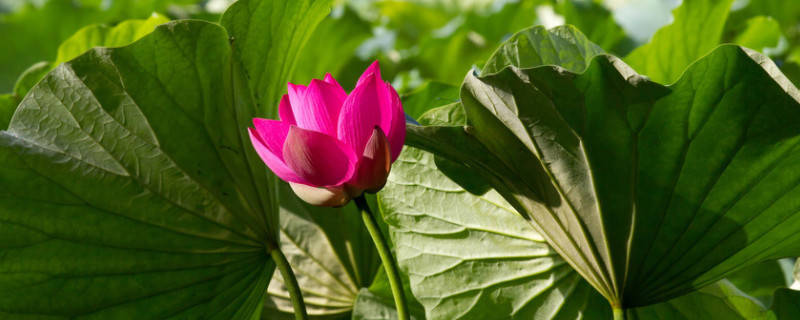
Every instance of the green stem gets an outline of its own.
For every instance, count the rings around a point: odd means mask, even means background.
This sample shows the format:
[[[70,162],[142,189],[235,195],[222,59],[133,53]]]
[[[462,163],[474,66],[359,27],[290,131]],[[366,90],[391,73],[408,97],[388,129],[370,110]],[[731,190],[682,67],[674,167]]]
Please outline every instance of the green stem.
[[[269,246],[271,256],[276,263],[277,268],[280,272],[289,293],[294,310],[295,318],[297,320],[307,320],[308,318],[307,312],[299,284],[294,273],[285,256],[277,246],[271,243]]]
[[[410,320],[409,316],[407,304],[401,280],[399,271],[393,257],[387,242],[382,235],[377,222],[364,196],[363,195],[353,199],[361,212],[364,222],[375,244],[382,261],[385,270],[388,277],[391,289],[393,294],[398,315],[399,320]]]
[[[627,320],[627,314],[626,309],[621,308],[612,306],[613,314],[613,319],[616,320]]]

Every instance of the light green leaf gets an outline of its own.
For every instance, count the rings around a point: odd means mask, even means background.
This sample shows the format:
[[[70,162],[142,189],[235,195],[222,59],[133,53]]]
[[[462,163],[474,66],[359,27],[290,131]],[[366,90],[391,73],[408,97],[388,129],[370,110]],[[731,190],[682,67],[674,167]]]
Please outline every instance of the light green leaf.
[[[567,70],[578,73],[586,69],[593,57],[605,53],[603,49],[591,42],[577,28],[570,26],[561,26],[549,29],[540,26],[536,26],[518,32],[501,45],[485,64],[481,74],[492,74],[497,73],[507,66],[514,66],[520,68],[527,68],[545,65],[557,65]]]
[[[54,64],[55,65],[68,61],[78,56],[93,47],[120,47],[132,43],[153,31],[159,25],[171,21],[166,17],[155,13],[146,19],[136,19],[126,20],[112,27],[112,26],[101,24],[92,25],[82,28],[62,43],[58,48],[57,55]]]
[[[230,32],[234,58],[240,64],[246,75],[247,84],[262,117],[277,118],[277,109],[280,98],[286,91],[286,84],[293,72],[299,54],[316,27],[330,11],[331,0],[262,1],[245,1],[236,1],[224,14],[220,23]]]
[[[397,255],[400,266],[409,274],[412,292],[425,308],[428,319],[491,319],[515,318],[536,319],[570,318],[582,313],[603,314],[611,311],[605,301],[565,263],[503,198],[465,168],[453,162],[435,159],[432,154],[407,147],[394,165],[387,185],[379,195],[381,207],[397,247]],[[469,193],[461,184],[469,186]],[[589,296],[597,297],[590,302]]]
[[[757,262],[799,252],[793,231],[800,226],[800,213],[790,200],[796,196],[792,191],[800,182],[796,167],[800,162],[796,146],[800,133],[792,123],[800,120],[796,90],[764,56],[735,46],[722,46],[697,62],[672,87],[663,87],[640,77],[614,57],[598,57],[583,74],[571,74],[555,68],[509,69],[480,79],[469,75],[462,89],[462,99],[471,127],[469,133],[489,149],[512,174],[496,173],[510,202],[540,227],[549,243],[612,303],[629,307],[644,306],[673,298],[716,281],[738,269]]]
[[[460,103],[453,103],[451,104],[434,108],[422,115],[418,120],[419,123],[426,126],[442,126],[446,127],[455,126],[462,126],[467,124],[466,114],[463,109]],[[421,127],[412,127],[416,129]]]
[[[550,288],[542,287],[540,277],[519,275],[534,275],[542,271],[541,257],[534,256],[527,258],[532,261],[524,265],[512,257],[515,251],[530,245],[511,246],[518,238],[498,240],[489,237],[486,229],[495,224],[497,211],[505,213],[507,220],[523,220],[507,209],[486,210],[483,206],[472,205],[483,196],[467,193],[470,191],[497,195],[494,191],[476,188],[474,173],[460,169],[452,163],[416,149],[407,148],[394,170],[403,177],[413,177],[414,183],[392,181],[381,194],[383,207],[392,212],[395,206],[403,208],[402,213],[397,215],[405,218],[396,229],[406,233],[425,228],[427,236],[413,242],[416,249],[422,243],[433,250],[414,250],[410,259],[426,263],[409,263],[409,273],[426,280],[411,286],[419,297],[450,292],[451,296],[444,296],[435,303],[430,302],[425,306],[433,306],[433,316],[429,313],[430,319],[507,319],[512,318],[551,319],[553,315],[546,312],[563,303],[556,319],[610,319],[610,309],[604,299],[579,277],[574,290],[560,302],[549,301],[546,310],[536,305],[538,300],[524,301],[527,296]],[[756,300],[740,291],[725,279],[692,293],[655,305],[630,311],[631,319],[760,319],[764,314],[764,307]],[[438,232],[442,228],[431,223],[430,212],[449,218],[447,224],[466,225],[468,223],[455,223],[453,218],[480,225],[472,228],[464,227],[457,237],[448,238]],[[494,272],[480,273],[481,267],[463,268],[456,263],[462,256],[454,253],[459,247],[472,252],[492,252],[496,259],[466,260],[460,264],[480,263]],[[463,285],[466,278],[471,283],[484,283],[482,298],[494,297],[503,303],[479,301],[468,308],[463,307],[465,296],[478,294],[465,289]],[[539,312],[526,315],[498,312],[498,306],[517,303],[520,309],[539,307]],[[433,261],[445,260],[448,254],[454,254],[449,259],[452,263],[442,265],[455,266],[439,275],[429,268],[431,256],[438,257]],[[549,271],[553,277],[561,276],[570,279],[577,276],[574,270],[555,268]],[[533,228],[524,221],[517,221],[507,227],[534,233]],[[513,298],[509,301],[491,292],[502,292]],[[518,275],[514,281],[496,281],[501,277],[510,277]],[[444,184],[458,188],[442,190],[435,188]],[[520,288],[528,288],[525,294],[513,293]],[[532,242],[534,248],[542,246],[540,242]],[[417,200],[419,194],[424,194],[425,198]],[[425,202],[432,204],[424,206],[417,205]],[[504,199],[497,199],[497,203],[504,203]],[[413,209],[421,206],[420,213]],[[426,282],[438,284],[426,286]],[[387,197],[397,195],[399,199]],[[459,280],[448,280],[456,276]]]
[[[657,31],[649,43],[638,48],[625,57],[624,61],[639,73],[648,77],[657,83],[668,84],[676,81],[690,64],[706,54],[719,44],[729,12],[732,0],[695,0],[686,1],[673,12],[674,19],[673,23]]]
[[[733,43],[762,52],[766,48],[772,48],[777,47],[782,35],[781,28],[777,21],[770,17],[758,16],[747,20],[744,30],[737,35],[733,41]]]
[[[393,306],[394,302],[391,297],[387,298],[374,293],[367,288],[362,288],[359,292],[352,318],[354,320],[378,320],[399,319],[396,310]],[[411,319],[425,319],[415,316],[412,312]]]
[[[266,170],[250,173],[241,163],[258,156],[249,150],[235,114],[242,108],[232,104],[229,92],[219,85],[229,81],[227,33],[218,25],[197,21],[182,21],[164,25],[131,46],[113,49],[94,49],[68,63],[62,64],[35,86],[16,111],[7,131],[0,133],[1,185],[14,187],[0,190],[0,222],[4,231],[0,243],[0,280],[4,293],[0,303],[0,317],[64,319],[174,318],[249,319],[259,311],[274,267],[264,244],[275,239],[268,216],[277,215],[261,204],[254,190],[254,175],[266,176]]]
[[[388,278],[383,268],[380,268],[369,288],[362,288],[355,303],[352,320],[383,320],[398,319],[394,298],[391,289]],[[423,320],[426,319],[423,307],[414,297],[411,291],[409,280],[406,274],[402,272],[401,277],[411,319]]]

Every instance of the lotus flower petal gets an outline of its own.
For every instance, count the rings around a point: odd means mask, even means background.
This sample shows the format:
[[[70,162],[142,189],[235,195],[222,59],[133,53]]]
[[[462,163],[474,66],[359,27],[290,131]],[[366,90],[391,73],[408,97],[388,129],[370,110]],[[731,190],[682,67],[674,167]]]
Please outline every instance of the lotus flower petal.
[[[283,158],[287,166],[309,185],[314,186],[338,186],[350,180],[355,172],[358,158],[349,146],[334,137],[315,131],[305,129],[295,126],[291,126],[285,141],[283,151]]]
[[[324,80],[325,82],[335,86],[339,92],[339,94],[346,96],[347,94],[346,92],[338,82],[333,77],[330,73],[326,73]]]
[[[356,85],[356,87],[357,87],[367,80],[368,77],[373,74],[376,75],[379,80],[379,82],[384,82],[382,81],[380,72],[379,65],[378,61],[374,61],[362,74],[359,79]]]
[[[346,99],[339,115],[338,134],[338,138],[353,148],[354,152],[359,155],[363,154],[364,147],[369,139],[375,126],[380,126],[384,132],[388,132],[390,126],[392,110],[388,91],[377,75],[373,74],[366,79],[362,84],[357,86]]]
[[[406,135],[405,114],[401,104],[400,98],[397,92],[392,87],[387,85],[390,94],[392,115],[387,136],[390,148],[391,156],[390,161],[392,163],[398,158],[404,144]]]
[[[266,147],[271,151],[282,161],[283,146],[291,125],[284,122],[270,119],[254,118],[253,123],[256,131],[259,135],[259,137]]]
[[[363,155],[359,164],[357,173],[354,177],[353,185],[368,192],[376,192],[382,188],[385,184],[388,176],[391,164],[390,159],[390,148],[388,139],[380,127],[375,126],[371,136],[366,144]]]
[[[346,192],[344,187],[340,186],[336,187],[316,187],[303,184],[289,183],[292,189],[297,196],[304,201],[312,205],[328,207],[339,207],[345,205],[351,200],[351,196]]]
[[[278,110],[280,121],[254,118],[255,129],[249,130],[252,143],[262,159],[277,176],[289,182],[297,195],[305,201],[318,206],[341,206],[365,192],[377,192],[385,183],[391,166],[401,151],[405,137],[405,117],[399,96],[389,83],[382,81],[377,60],[361,75],[355,88],[349,95],[329,72],[322,80],[314,79],[306,86],[288,83],[288,93],[282,97]]]
[[[274,139],[264,139],[257,129],[248,128],[251,141],[256,151],[262,160],[278,177],[286,181],[300,183],[308,183],[304,179],[300,178],[297,174],[286,165],[282,159],[282,140],[280,149],[276,152],[270,149],[267,141],[274,142],[285,139],[289,126],[283,126],[283,123],[276,121],[272,121],[272,125],[261,126],[263,131],[266,126],[266,132],[265,137],[271,137]],[[286,132],[279,132],[284,129]]]
[[[279,116],[282,121],[292,125],[296,125],[297,124],[294,116],[291,104],[287,93],[282,98],[279,105]]]
[[[304,101],[307,87],[303,85],[297,85],[289,83],[287,84],[288,90],[288,94],[289,100],[293,114],[296,113],[295,108],[302,108]]]
[[[347,96],[341,88],[337,88],[336,86],[318,79],[314,79],[306,89],[304,103],[299,106],[292,104],[294,116],[298,126],[304,129],[311,130],[327,134],[327,135],[336,136],[336,127],[340,110],[344,101]]]

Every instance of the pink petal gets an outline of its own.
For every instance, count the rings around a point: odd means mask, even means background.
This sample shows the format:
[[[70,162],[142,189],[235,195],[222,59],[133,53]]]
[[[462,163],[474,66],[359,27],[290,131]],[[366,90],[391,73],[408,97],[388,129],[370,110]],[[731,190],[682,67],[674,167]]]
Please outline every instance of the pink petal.
[[[318,79],[313,79],[305,92],[305,98],[303,104],[299,106],[293,104],[294,115],[298,126],[304,129],[320,132],[328,135],[335,136],[339,113],[347,94],[342,90],[333,85]]]
[[[282,98],[279,105],[279,116],[281,121],[285,122],[289,124],[296,125],[296,121],[294,117],[290,101],[288,95],[284,94]]]
[[[382,82],[378,61],[376,60],[370,65],[360,77],[356,85],[356,87],[357,87],[363,83],[367,79],[369,75],[374,74],[376,74],[379,80],[379,82]]]
[[[266,147],[282,161],[283,147],[285,141],[291,125],[285,122],[271,119],[254,118],[253,122],[256,131]]]
[[[273,172],[280,178],[286,181],[301,183],[308,183],[302,179],[283,162],[279,152],[277,155],[271,150],[267,146],[265,142],[256,130],[248,127],[248,131],[252,143],[256,151],[262,160],[270,169]]]
[[[358,158],[351,148],[334,137],[318,132],[304,129],[296,126],[291,126],[284,145],[283,156],[285,162],[300,178],[305,180],[307,185],[322,187],[337,186],[349,181],[354,175]]]
[[[339,139],[351,147],[355,153],[360,155],[364,152],[364,147],[370,137],[375,126],[379,126],[386,132],[388,132],[390,121],[382,121],[384,116],[391,116],[391,104],[389,101],[389,95],[384,85],[377,76],[373,74],[354,89],[344,102],[339,116],[337,133]]]
[[[389,89],[391,96],[391,102],[392,115],[388,133],[388,138],[391,155],[391,163],[393,163],[399,156],[405,141],[406,133],[405,115],[400,98],[396,91],[389,85]]]
[[[292,107],[293,114],[295,114],[295,119],[297,118],[295,113],[301,112],[302,108],[305,98],[307,87],[303,85],[296,85],[289,83],[287,85],[288,89],[288,93],[289,101]]]
[[[324,80],[325,82],[335,86],[338,90],[340,95],[344,95],[346,98],[346,92],[338,82],[332,77],[330,73],[326,73]]]
[[[388,140],[381,128],[377,126],[373,128],[373,132],[365,147],[364,152],[360,160],[357,173],[351,180],[351,184],[360,189],[366,190],[368,192],[374,193],[378,191],[385,185],[389,172],[391,163],[390,160],[390,149]]]

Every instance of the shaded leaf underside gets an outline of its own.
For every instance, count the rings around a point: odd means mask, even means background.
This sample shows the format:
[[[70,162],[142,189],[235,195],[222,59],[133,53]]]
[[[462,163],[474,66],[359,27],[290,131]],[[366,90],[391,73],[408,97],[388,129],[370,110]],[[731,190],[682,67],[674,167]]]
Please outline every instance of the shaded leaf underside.
[[[483,78],[467,78],[461,95],[476,137],[516,174],[503,177],[513,199],[533,218],[551,243],[612,302],[635,307],[665,300],[718,280],[734,270],[755,262],[793,253],[800,216],[794,200],[798,182],[798,129],[792,124],[800,118],[797,100],[786,92],[787,81],[780,77],[773,81],[770,64],[753,53],[734,46],[723,46],[693,65],[677,83],[668,88],[644,80],[612,56],[597,58],[583,74],[571,74],[549,67],[520,70],[512,68]]]
[[[269,213],[259,199],[253,174],[241,165],[246,153],[236,117],[230,114],[229,96],[217,86],[226,79],[226,62],[229,56],[226,31],[217,25],[196,21],[168,23],[133,45],[117,49],[95,49],[56,69],[42,80],[20,104],[7,131],[0,135],[3,168],[0,172],[0,225],[4,231],[0,236],[0,283],[3,290],[0,313],[15,318],[179,318],[248,319],[259,310],[274,267],[263,246],[274,236],[266,219]]]

